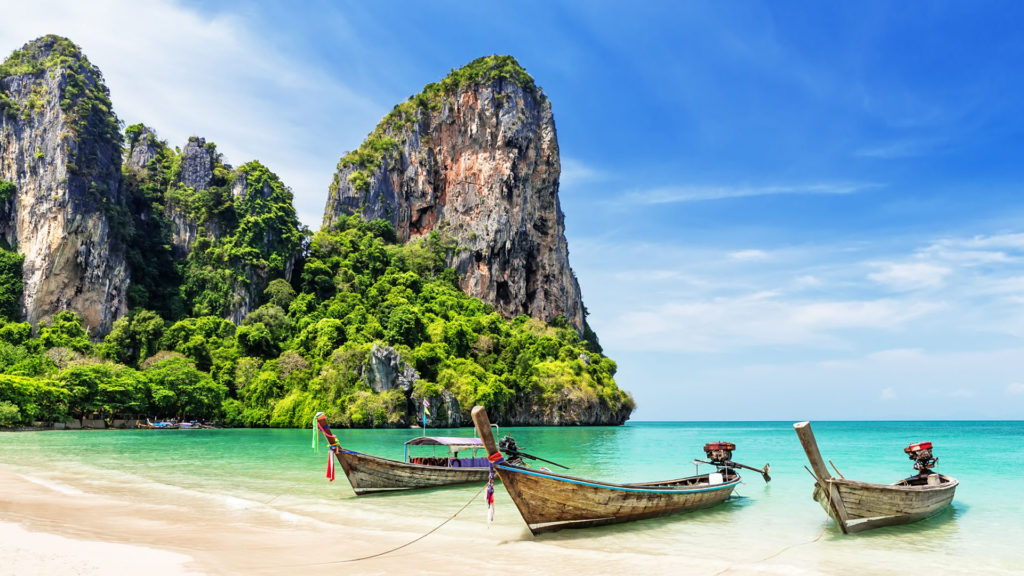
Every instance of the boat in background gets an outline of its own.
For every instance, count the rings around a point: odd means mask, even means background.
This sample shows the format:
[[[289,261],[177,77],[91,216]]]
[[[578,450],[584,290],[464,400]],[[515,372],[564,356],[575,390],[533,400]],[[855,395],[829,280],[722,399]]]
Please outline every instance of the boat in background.
[[[931,470],[939,459],[933,456],[931,442],[913,443],[904,450],[915,463],[917,474],[893,484],[875,484],[845,479],[837,470],[838,478],[830,475],[823,461],[809,422],[801,422],[793,425],[811,465],[810,470],[816,481],[812,496],[837,523],[844,534],[858,532],[878,527],[904,524],[924,519],[936,514],[951,503],[958,483],[957,479],[937,473]]]
[[[392,460],[344,449],[333,434],[323,413],[317,413],[315,420],[316,426],[327,440],[332,455],[328,462],[328,478],[334,481],[333,467],[335,459],[341,465],[356,495],[453,485],[486,481],[490,472],[487,458],[476,453],[485,447],[478,437],[416,437],[405,443],[405,461]],[[432,453],[428,456],[410,456],[410,447],[431,447]]]
[[[577,528],[624,522],[707,508],[725,502],[742,479],[730,465],[731,451],[724,448],[736,446],[726,443],[714,443],[714,449],[706,451],[718,469],[712,473],[659,482],[616,484],[596,481],[529,468],[505,459],[495,443],[484,407],[477,406],[472,409],[473,421],[499,477],[533,534],[569,528]],[[764,472],[767,479],[767,465]]]
[[[179,427],[178,423],[171,421],[163,421],[151,422],[147,417],[145,428],[154,429],[160,429],[164,430],[171,429],[178,429]]]

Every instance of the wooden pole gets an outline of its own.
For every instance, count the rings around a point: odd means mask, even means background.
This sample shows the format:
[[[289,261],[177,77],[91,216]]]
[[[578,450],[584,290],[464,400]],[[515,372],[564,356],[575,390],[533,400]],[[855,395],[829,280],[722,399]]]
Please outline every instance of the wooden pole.
[[[472,410],[471,414],[478,434],[482,441],[489,456],[499,453],[497,445],[495,441],[489,419],[483,406],[475,406]]]
[[[826,466],[822,458],[812,430],[808,421],[796,423],[793,425],[804,449],[813,471],[820,481],[826,481],[831,478]]]
[[[848,532],[847,526],[848,516],[844,503],[837,487],[831,482],[832,478],[822,458],[809,422],[794,423],[794,428],[801,442],[811,466],[819,487],[827,497],[831,515],[836,520],[844,534]]]

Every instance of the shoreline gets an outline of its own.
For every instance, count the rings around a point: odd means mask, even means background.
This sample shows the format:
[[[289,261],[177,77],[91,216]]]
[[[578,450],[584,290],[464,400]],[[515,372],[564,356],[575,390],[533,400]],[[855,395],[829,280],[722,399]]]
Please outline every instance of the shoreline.
[[[968,573],[1015,574],[1019,569],[1019,502],[998,500],[999,492],[988,486],[1013,481],[1013,465],[994,473],[971,459],[980,438],[1011,454],[1021,427],[977,426],[936,432],[966,488],[948,511],[918,524],[882,529],[849,538],[825,523],[825,514],[811,498],[802,455],[794,448],[789,424],[772,427],[643,427],[605,431],[530,431],[532,447],[566,456],[581,475],[625,481],[685,475],[693,466],[665,453],[665,447],[727,432],[749,453],[773,462],[773,482],[749,477],[734,499],[708,510],[617,525],[532,536],[502,485],[496,486],[496,517],[488,525],[480,485],[357,498],[341,473],[334,483],[324,480],[324,455],[309,450],[309,430],[270,430],[248,434],[105,434],[0,436],[0,559],[0,576],[45,573],[74,574],[247,575],[428,574],[446,575],[497,573],[509,576],[554,572],[568,576],[603,574],[798,574],[813,576],[841,573],[898,574],[921,569],[937,576]],[[879,430],[870,426],[847,427],[829,443],[848,473],[869,471],[887,477],[903,470],[902,458],[883,467],[872,454],[880,436],[892,443],[920,429],[909,424]],[[387,453],[392,443],[371,432],[353,435],[353,440]],[[634,461],[619,458],[626,448],[633,449]],[[133,569],[113,562],[131,556]],[[407,434],[395,431],[388,438],[401,438]]]
[[[83,576],[151,574],[157,576],[282,575],[336,576],[340,570],[352,574],[408,573],[429,575],[480,574],[499,569],[504,574],[536,575],[537,566],[556,566],[564,574],[671,573],[663,555],[643,555],[625,551],[596,552],[560,545],[558,539],[540,540],[523,536],[526,530],[506,494],[502,494],[501,522],[482,529],[483,492],[477,493],[468,509],[428,537],[404,547],[442,522],[453,510],[431,517],[396,515],[393,510],[369,515],[356,509],[319,518],[304,511],[297,513],[254,501],[204,494],[190,494],[173,487],[163,497],[131,485],[95,493],[88,484],[71,483],[49,470],[17,470],[0,463],[0,555],[8,560],[0,568],[0,574],[69,573]],[[687,557],[687,565],[701,574],[711,574],[730,565],[720,559]],[[352,560],[399,548],[377,557]]]

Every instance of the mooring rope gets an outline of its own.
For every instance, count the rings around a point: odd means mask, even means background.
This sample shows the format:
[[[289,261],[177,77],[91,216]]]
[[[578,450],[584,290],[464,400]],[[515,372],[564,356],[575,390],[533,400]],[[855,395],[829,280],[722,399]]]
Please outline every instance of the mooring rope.
[[[440,529],[455,518],[471,504],[474,502],[487,486],[483,486],[470,499],[448,518],[427,532],[419,536],[412,540],[398,546],[381,552],[365,556],[355,558],[308,564],[285,566],[281,566],[281,568],[304,566],[319,566],[362,561],[383,556],[394,552],[409,546],[425,538]]]
[[[819,541],[824,535],[827,529],[829,517],[828,513],[828,509],[825,510],[826,516],[825,521],[820,532],[812,539],[787,545],[769,555],[754,561],[754,563],[761,563],[776,557],[789,550],[796,547],[813,543]],[[719,576],[728,572],[735,568],[735,563],[713,574],[712,576]],[[831,507],[831,491],[829,494],[829,504]]]

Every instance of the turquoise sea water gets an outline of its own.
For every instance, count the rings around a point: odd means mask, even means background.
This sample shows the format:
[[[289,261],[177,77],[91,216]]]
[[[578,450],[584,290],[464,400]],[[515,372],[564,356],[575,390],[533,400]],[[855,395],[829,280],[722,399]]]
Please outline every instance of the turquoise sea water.
[[[507,495],[498,488],[496,524],[486,533],[483,503],[474,503],[445,531],[498,541],[530,540],[541,546],[573,552],[722,558],[736,563],[735,573],[897,573],[925,570],[935,573],[1024,574],[1024,422],[813,422],[820,449],[850,479],[889,483],[913,473],[903,448],[913,441],[931,440],[940,459],[938,470],[961,480],[951,509],[920,523],[845,536],[830,523],[823,533],[825,514],[811,498],[812,480],[804,467],[806,460],[790,422],[641,422],[613,428],[501,428],[515,437],[522,450],[571,466],[570,474],[609,481],[650,481],[692,475],[704,442],[726,440],[738,444],[733,459],[755,467],[771,462],[772,482],[766,485],[757,473],[746,472],[736,498],[715,509],[628,524],[531,536]],[[357,517],[365,526],[406,524],[410,534],[425,531],[453,513],[480,489],[473,486],[355,498],[339,466],[335,483],[325,481],[326,450],[313,454],[310,430],[34,431],[0,434],[0,462],[26,475],[113,494],[121,487],[147,487],[172,499],[185,494],[238,508],[257,507],[340,524]],[[344,447],[400,460],[404,441],[421,432],[414,430],[337,430]],[[430,430],[431,435],[472,435],[472,429]]]

